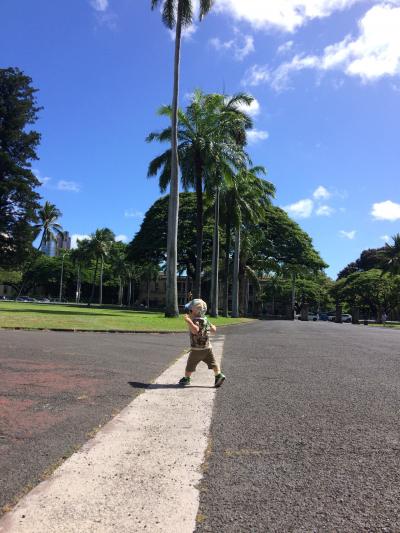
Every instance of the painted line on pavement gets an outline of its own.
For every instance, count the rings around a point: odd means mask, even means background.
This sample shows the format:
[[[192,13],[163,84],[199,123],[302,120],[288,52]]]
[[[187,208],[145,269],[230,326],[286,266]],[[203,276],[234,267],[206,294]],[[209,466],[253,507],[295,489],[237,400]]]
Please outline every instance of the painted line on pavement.
[[[187,354],[172,365],[142,394],[137,397],[77,452],[68,459],[46,480],[21,499],[17,506],[0,520],[0,533],[72,533],[99,532],[103,533],[147,531],[165,533],[190,533],[194,531],[199,502],[198,485],[202,477],[200,468],[206,451],[215,395],[213,373],[203,364],[199,365],[192,381],[193,386],[178,389],[175,385],[184,374]],[[224,335],[218,335],[212,340],[217,362],[222,358]]]

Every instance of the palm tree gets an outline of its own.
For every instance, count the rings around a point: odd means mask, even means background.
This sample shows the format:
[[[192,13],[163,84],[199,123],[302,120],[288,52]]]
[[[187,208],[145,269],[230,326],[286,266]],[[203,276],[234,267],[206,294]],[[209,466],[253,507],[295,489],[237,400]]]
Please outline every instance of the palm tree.
[[[177,244],[179,197],[178,164],[178,109],[181,41],[182,29],[189,26],[193,23],[193,5],[192,0],[151,0],[151,6],[153,10],[163,3],[162,17],[164,23],[170,30],[175,29],[174,73],[171,124],[170,179],[170,187],[168,221],[166,284],[166,303],[165,316],[179,316],[178,304],[177,283]],[[200,0],[200,21],[210,11],[214,0]]]
[[[243,222],[248,222],[254,224],[261,219],[266,208],[270,203],[270,199],[275,195],[275,188],[273,184],[265,180],[258,177],[258,174],[265,174],[266,172],[264,167],[259,166],[241,171],[237,176],[232,188],[231,201],[233,199],[232,208],[235,231],[234,258],[233,271],[232,294],[232,317],[239,317],[239,272],[240,260],[241,238],[241,230]]]
[[[221,180],[227,174],[231,174],[233,169],[237,169],[244,165],[246,158],[243,148],[245,141],[245,130],[252,126],[252,121],[239,107],[245,105],[249,106],[253,100],[251,96],[241,93],[228,98],[219,94],[204,94],[201,90],[196,90],[185,112],[179,110],[178,149],[183,189],[194,188],[196,193],[196,213],[197,242],[195,280],[193,288],[194,297],[200,297],[201,291],[202,256],[203,238],[203,193],[210,182],[214,183],[217,172]],[[155,176],[160,171],[159,183],[161,191],[166,190],[170,179],[170,149],[150,162],[148,176]],[[171,129],[167,128],[160,133],[154,132],[147,137],[148,142],[156,140],[160,142],[168,141],[171,137]],[[170,116],[172,112],[170,106],[165,106],[160,109],[160,115]]]
[[[102,288],[104,260],[108,255],[115,237],[113,232],[107,228],[97,229],[94,234],[91,234],[89,249],[89,253],[96,262],[92,282],[92,290],[88,305],[89,307],[94,299],[95,283],[99,262],[101,263],[100,281],[99,300],[99,304],[102,305]]]
[[[77,240],[77,248],[71,250],[71,258],[74,265],[77,269],[76,297],[75,298],[76,303],[80,303],[81,293],[81,275],[82,267],[88,264],[88,255],[87,246],[90,241],[87,239],[82,240]]]
[[[43,251],[43,247],[51,242],[56,240],[56,235],[63,235],[63,230],[61,225],[57,221],[62,215],[61,211],[53,204],[47,201],[46,201],[44,205],[39,209],[37,214],[39,222],[33,226],[35,239],[42,233],[39,245],[37,249]],[[27,274],[32,267],[37,257],[36,254],[26,268],[25,274]],[[25,285],[25,280],[23,279],[18,293],[18,297],[20,296]]]
[[[384,273],[389,273],[393,275],[400,274],[400,233],[396,233],[392,238],[394,244],[388,244],[388,242],[380,253],[381,258],[382,262],[382,269]]]
[[[43,207],[39,209],[38,214],[39,222],[33,226],[35,235],[38,236],[42,231],[42,234],[38,250],[41,250],[44,245],[46,245],[55,240],[57,235],[63,235],[63,230],[61,226],[57,221],[62,215],[59,209],[53,204],[47,201],[46,201]]]

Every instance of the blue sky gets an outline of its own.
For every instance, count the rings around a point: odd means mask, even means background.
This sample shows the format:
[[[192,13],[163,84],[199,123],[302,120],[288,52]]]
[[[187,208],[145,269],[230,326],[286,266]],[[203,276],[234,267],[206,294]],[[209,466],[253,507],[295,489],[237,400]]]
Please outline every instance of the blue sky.
[[[277,186],[276,204],[285,208],[310,235],[325,261],[331,265],[327,272],[333,276],[365,248],[381,246],[393,234],[400,231],[400,31],[400,3],[348,0],[292,0],[267,2],[262,0],[216,0],[214,11],[202,22],[189,29],[182,45],[181,106],[194,88],[231,93],[245,90],[257,99],[251,110],[255,123],[249,148],[254,163],[267,166],[269,179]],[[147,133],[166,124],[156,114],[157,107],[171,100],[173,40],[162,24],[159,12],[150,12],[150,0],[72,0],[63,3],[52,0],[1,0],[0,66],[16,66],[32,77],[42,109],[36,127],[42,134],[38,160],[33,166],[41,180],[40,194],[60,207],[63,227],[73,235],[87,235],[99,227],[109,226],[121,239],[130,240],[139,227],[142,216],[159,195],[157,179],[146,179],[148,162],[164,147],[144,143]]]

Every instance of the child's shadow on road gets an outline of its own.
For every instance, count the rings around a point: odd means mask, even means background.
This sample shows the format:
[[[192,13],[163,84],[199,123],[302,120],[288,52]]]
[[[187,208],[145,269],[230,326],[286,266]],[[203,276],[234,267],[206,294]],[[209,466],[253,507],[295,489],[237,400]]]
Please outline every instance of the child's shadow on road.
[[[187,387],[182,386],[178,384],[161,384],[151,383],[133,382],[131,381],[127,383],[133,388],[146,389],[178,389],[203,388],[214,388],[214,386],[211,386],[191,385]]]

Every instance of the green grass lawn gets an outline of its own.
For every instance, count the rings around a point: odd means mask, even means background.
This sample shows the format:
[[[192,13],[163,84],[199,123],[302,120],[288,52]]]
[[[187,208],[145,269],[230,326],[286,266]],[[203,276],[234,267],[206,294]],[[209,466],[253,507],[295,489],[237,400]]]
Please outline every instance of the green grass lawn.
[[[114,307],[105,308],[91,307],[80,305],[61,305],[8,302],[0,302],[0,327],[19,328],[28,328],[63,329],[94,330],[107,331],[112,330],[135,331],[171,331],[175,332],[186,331],[187,327],[182,317],[176,318],[165,318],[161,312],[127,310]],[[235,319],[220,317],[211,321],[218,326],[249,322],[249,319]]]
[[[400,329],[400,324],[388,324],[386,323],[385,325],[381,324],[369,324],[369,326],[376,327],[380,327],[396,329]]]

